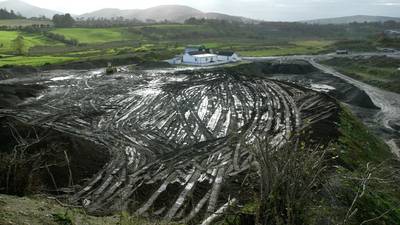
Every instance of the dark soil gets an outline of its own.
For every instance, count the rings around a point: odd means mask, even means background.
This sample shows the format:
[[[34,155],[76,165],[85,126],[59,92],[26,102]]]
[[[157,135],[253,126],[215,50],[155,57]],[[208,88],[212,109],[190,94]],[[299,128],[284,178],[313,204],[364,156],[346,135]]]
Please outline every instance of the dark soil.
[[[364,108],[371,109],[379,109],[372,101],[370,97],[363,91],[356,87],[339,78],[334,77],[330,75],[318,72],[313,73],[308,73],[300,75],[296,74],[277,74],[273,75],[274,79],[282,80],[298,84],[304,87],[311,87],[312,84],[321,84],[328,85],[336,89],[326,92],[331,96],[337,99],[342,102],[352,105]]]
[[[0,108],[12,107],[23,101],[24,99],[32,97],[36,97],[38,93],[39,92],[46,88],[42,85],[39,85],[35,84],[31,85],[15,84],[11,85],[0,85]]]
[[[24,124],[11,118],[0,118],[0,137],[1,141],[0,156],[0,193],[22,195],[40,192],[60,193],[61,188],[67,188],[82,184],[100,170],[109,159],[108,151],[103,147],[85,140],[80,139],[65,133],[61,133],[50,128],[45,128]]]

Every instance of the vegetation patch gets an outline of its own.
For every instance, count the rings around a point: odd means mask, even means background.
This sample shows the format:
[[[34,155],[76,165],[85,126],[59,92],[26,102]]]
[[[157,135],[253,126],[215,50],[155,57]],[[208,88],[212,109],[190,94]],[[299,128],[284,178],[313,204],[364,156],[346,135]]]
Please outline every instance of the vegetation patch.
[[[0,67],[8,66],[25,65],[33,66],[37,67],[49,64],[54,64],[63,63],[75,60],[78,58],[71,57],[51,56],[31,56],[33,57],[27,56],[14,56],[12,57],[6,57],[1,59],[0,63]]]
[[[78,40],[79,43],[91,44],[98,43],[112,42],[117,41],[129,40],[133,40],[137,37],[132,34],[127,35],[124,28],[60,28],[52,31],[53,33],[62,35],[69,39],[73,39]]]
[[[31,47],[38,46],[46,46],[55,45],[59,44],[59,43],[52,41],[45,37],[41,35],[24,33],[19,31],[1,31],[0,29],[0,53],[11,53],[15,52],[16,48],[16,47],[13,42],[20,34],[23,37],[24,51],[28,52]]]
[[[281,45],[269,46],[260,46],[258,50],[244,50],[238,52],[243,56],[280,56],[285,55],[308,54],[318,54],[327,51],[329,46],[333,43],[332,41],[316,40],[309,41],[296,41]]]
[[[390,91],[400,93],[400,59],[392,58],[384,56],[377,56],[375,57],[359,57],[350,59],[346,58],[335,58],[322,62],[322,63],[333,67],[344,74],[374,86]]]
[[[62,203],[54,198],[37,195],[28,197],[18,197],[0,194],[0,224],[19,224],[42,225],[44,224],[49,225],[116,225],[114,224],[123,225],[179,225],[179,223],[170,222],[157,220],[153,221],[146,219],[129,215],[128,213],[122,212],[113,216],[101,217],[89,216],[83,209],[72,207]]]

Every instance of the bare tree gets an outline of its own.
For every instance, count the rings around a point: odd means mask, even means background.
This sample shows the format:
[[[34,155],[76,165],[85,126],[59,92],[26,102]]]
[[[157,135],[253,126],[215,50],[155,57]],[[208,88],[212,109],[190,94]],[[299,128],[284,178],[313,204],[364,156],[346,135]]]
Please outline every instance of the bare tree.
[[[309,204],[313,194],[313,190],[318,184],[320,178],[327,169],[327,164],[325,159],[326,149],[321,149],[319,145],[312,148],[306,147],[296,138],[287,142],[282,148],[272,147],[269,140],[259,140],[255,146],[253,151],[258,160],[259,174],[261,187],[259,212],[257,220],[258,224],[267,225],[291,225],[304,223],[304,212]]]

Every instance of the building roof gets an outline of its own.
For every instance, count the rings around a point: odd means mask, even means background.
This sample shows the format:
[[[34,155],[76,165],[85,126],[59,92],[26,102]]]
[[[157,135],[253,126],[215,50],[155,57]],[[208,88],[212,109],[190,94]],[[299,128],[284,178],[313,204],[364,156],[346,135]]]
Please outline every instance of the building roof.
[[[231,56],[235,54],[235,52],[231,51],[222,51],[217,53],[219,54],[217,55],[226,56]]]
[[[193,55],[193,57],[198,58],[214,57],[217,57],[217,55],[208,53],[204,53],[204,54]]]

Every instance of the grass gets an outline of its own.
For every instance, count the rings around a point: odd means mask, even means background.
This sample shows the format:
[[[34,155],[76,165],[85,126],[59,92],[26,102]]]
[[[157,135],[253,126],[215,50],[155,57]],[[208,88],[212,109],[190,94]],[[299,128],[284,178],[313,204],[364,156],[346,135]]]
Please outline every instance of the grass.
[[[324,216],[341,215],[337,212],[346,213],[350,205],[354,204],[354,209],[358,209],[346,224],[373,224],[377,225],[396,224],[400,221],[400,189],[396,182],[399,177],[395,175],[398,171],[399,162],[393,154],[388,146],[379,138],[369,131],[367,127],[352,114],[349,109],[343,106],[339,116],[340,121],[339,126],[340,135],[338,142],[334,145],[338,155],[338,166],[330,181],[332,195],[346,207],[344,207],[339,204],[332,204],[325,200],[316,210],[316,217],[323,218]],[[354,201],[356,195],[362,185],[361,178],[366,176],[367,167],[370,178],[364,187],[364,194]],[[344,216],[339,216],[336,225],[340,223]],[[379,219],[373,220],[367,223],[362,222],[380,217]]]
[[[7,20],[0,20],[0,26],[14,27],[18,27],[22,26],[23,27],[35,25],[43,25],[47,26],[47,25],[51,26],[54,24],[50,21],[49,21],[31,20],[27,19],[11,19]]]
[[[369,162],[375,163],[379,163],[391,159],[395,156],[391,152],[390,148],[381,139],[377,137],[360,121],[347,109],[343,107],[342,111],[340,114],[340,124],[339,131],[341,135],[338,141],[338,145],[337,147],[340,158],[345,166],[351,169],[357,169],[360,165],[364,165]]]
[[[14,51],[13,41],[18,35],[22,35],[24,38],[25,50],[28,51],[31,47],[38,46],[47,46],[62,45],[61,43],[55,42],[50,40],[43,36],[39,35],[28,34],[16,31],[0,31],[0,53],[9,53],[13,51]]]
[[[63,35],[68,39],[74,39],[79,41],[79,43],[90,44],[102,43],[129,40],[135,40],[140,38],[136,34],[126,32],[126,29],[122,28],[59,28],[61,29],[56,29],[51,32],[58,34]]]
[[[123,212],[112,216],[102,217],[96,217],[87,215],[84,210],[74,208],[70,208],[62,206],[55,201],[42,196],[22,197],[24,198],[6,195],[0,195],[0,224],[21,224],[40,225],[44,224],[51,225],[73,225],[77,224],[88,225],[113,225],[117,224],[122,225],[178,225],[177,223],[160,221],[152,221],[142,218],[131,216],[127,213]]]
[[[321,62],[333,67],[340,72],[354,78],[362,81],[371,85],[393,92],[400,93],[400,70],[397,69],[400,67],[400,60],[392,58],[384,57],[372,57],[367,59],[363,58],[346,59],[342,58],[336,58]]]
[[[1,58],[0,63],[0,67],[6,66],[7,65],[14,66],[18,65],[35,66],[42,66],[46,64],[56,64],[60,63],[69,62],[77,59],[78,58],[71,57],[51,56],[37,56],[33,57],[27,56],[15,56],[11,57]]]
[[[330,45],[334,42],[331,41],[321,40],[311,40],[307,41],[301,41],[291,42],[286,44],[276,45],[264,46],[260,46],[259,49],[253,50],[243,50],[238,52],[243,56],[253,56],[257,57],[268,56],[281,56],[285,55],[306,54],[317,54],[328,50]]]

